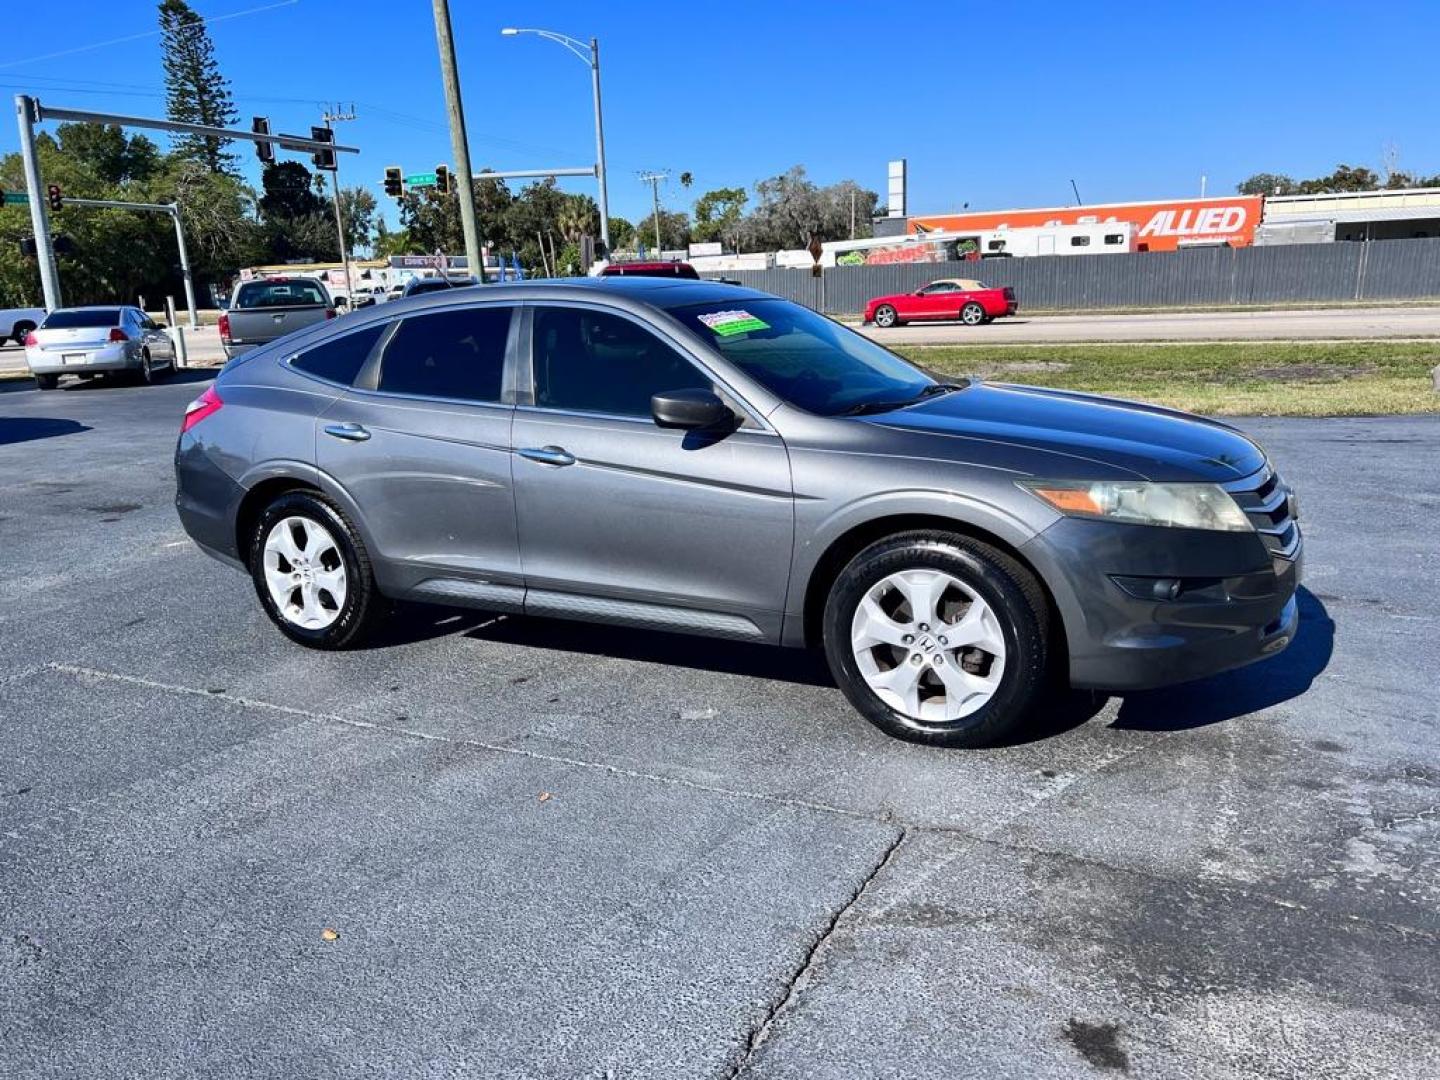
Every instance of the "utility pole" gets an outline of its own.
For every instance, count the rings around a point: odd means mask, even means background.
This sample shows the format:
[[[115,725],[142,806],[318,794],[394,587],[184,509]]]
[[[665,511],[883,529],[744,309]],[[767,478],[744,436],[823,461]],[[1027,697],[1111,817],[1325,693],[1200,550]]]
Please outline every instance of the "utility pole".
[[[656,257],[658,258],[662,249],[660,217],[660,206],[658,194],[659,183],[668,178],[668,171],[652,171],[639,174],[640,180],[651,184],[654,210],[653,217],[655,233],[655,241]]]
[[[338,158],[335,165],[331,171],[338,242],[344,271],[349,308],[354,311],[356,299],[351,271],[349,250],[345,240],[344,227],[341,204],[341,188],[338,175]],[[349,112],[342,112],[338,103],[333,110],[326,110],[322,118],[327,128],[333,132],[333,123],[352,121],[357,118],[352,102]]]
[[[44,304],[47,310],[54,310],[62,305],[58,274],[56,266],[47,213],[34,142],[34,125],[38,118],[35,101],[27,95],[16,95],[15,99],[23,165],[40,274]]]
[[[610,259],[610,240],[608,216],[608,194],[602,118],[598,38],[592,37],[590,43],[592,77],[597,149],[597,170],[601,241],[605,249],[605,258]]]
[[[850,195],[850,239],[855,239],[856,233],[856,198],[857,194],[856,190],[852,188]]]
[[[463,233],[470,273],[482,284],[485,279],[473,194],[473,172],[469,152],[449,9],[447,0],[433,0],[434,17],[441,70],[447,105]]]

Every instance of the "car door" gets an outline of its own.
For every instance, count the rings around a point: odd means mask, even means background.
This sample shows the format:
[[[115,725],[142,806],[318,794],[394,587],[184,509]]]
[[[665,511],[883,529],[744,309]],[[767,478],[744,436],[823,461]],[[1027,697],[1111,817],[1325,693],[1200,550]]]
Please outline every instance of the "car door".
[[[788,455],[781,440],[674,337],[630,314],[591,305],[554,303],[528,307],[530,368],[522,365],[513,433],[516,512],[528,611],[748,638],[778,639],[793,538],[793,503]],[[650,397],[658,392],[698,388],[715,389],[737,412],[736,427],[707,433],[660,428],[651,416]]]
[[[517,308],[504,304],[471,304],[414,312],[384,329],[351,387],[343,391],[317,420],[316,457],[317,466],[344,489],[357,507],[388,587],[420,598],[519,609],[522,593],[510,464],[510,430],[513,408],[505,391],[506,359],[514,348],[512,324]],[[304,370],[304,356],[293,362]]]
[[[135,327],[134,332],[139,334],[140,338],[151,353],[152,360],[163,365],[170,363],[173,357],[173,347],[169,337],[161,327],[142,311],[136,309],[132,312]]]
[[[920,298],[921,312],[923,318],[933,319],[954,317],[956,307],[955,302],[956,286],[949,282],[937,282],[926,286]]]

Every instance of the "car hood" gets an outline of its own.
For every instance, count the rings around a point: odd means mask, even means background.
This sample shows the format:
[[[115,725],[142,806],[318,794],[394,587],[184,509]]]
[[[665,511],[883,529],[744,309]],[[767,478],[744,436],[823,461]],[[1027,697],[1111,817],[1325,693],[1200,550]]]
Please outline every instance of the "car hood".
[[[943,438],[947,445],[936,448],[936,455],[984,462],[997,443],[1030,453],[1005,455],[1028,471],[1054,479],[1098,479],[1122,470],[1148,480],[1226,482],[1252,474],[1265,465],[1264,453],[1243,434],[1223,424],[1169,409],[1085,394],[1012,385],[973,382],[967,387],[915,406],[865,418],[880,426]]]

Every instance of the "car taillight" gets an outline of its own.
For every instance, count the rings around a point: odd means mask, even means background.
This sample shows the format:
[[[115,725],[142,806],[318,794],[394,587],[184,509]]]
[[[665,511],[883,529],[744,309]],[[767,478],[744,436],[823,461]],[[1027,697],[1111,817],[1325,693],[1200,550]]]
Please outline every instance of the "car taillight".
[[[108,342],[113,343],[122,343],[130,340],[123,330],[117,327],[110,330],[108,336]]]
[[[200,397],[192,401],[186,408],[182,423],[181,434],[187,432],[204,419],[221,409],[223,402],[213,385],[204,391]]]
[[[24,341],[25,346],[30,347],[38,346],[38,339],[35,333],[32,331],[26,334]]]
[[[218,319],[218,330],[222,342],[227,344],[231,342],[230,327],[230,321],[227,313],[221,313]]]

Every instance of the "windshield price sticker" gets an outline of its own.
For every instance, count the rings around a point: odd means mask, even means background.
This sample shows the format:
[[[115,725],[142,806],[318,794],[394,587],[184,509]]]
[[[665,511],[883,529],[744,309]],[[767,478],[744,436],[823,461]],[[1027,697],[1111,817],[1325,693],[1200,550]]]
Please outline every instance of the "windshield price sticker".
[[[744,310],[730,310],[700,315],[698,319],[715,333],[721,336],[730,336],[760,330],[769,329],[769,325],[757,317]]]

